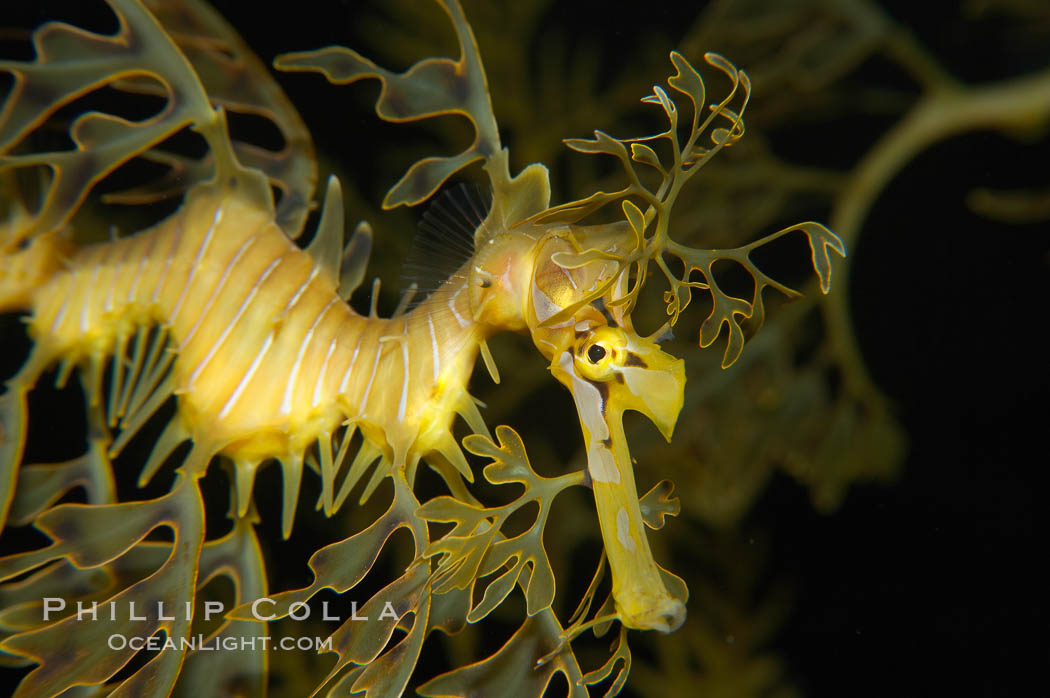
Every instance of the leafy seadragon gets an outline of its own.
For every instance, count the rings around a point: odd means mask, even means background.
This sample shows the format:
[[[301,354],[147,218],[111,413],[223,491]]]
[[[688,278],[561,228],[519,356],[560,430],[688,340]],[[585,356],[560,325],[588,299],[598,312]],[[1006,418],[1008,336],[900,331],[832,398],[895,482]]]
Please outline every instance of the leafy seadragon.
[[[709,104],[701,76],[680,53],[670,53],[675,74],[643,100],[663,110],[668,129],[644,138],[568,139],[574,151],[617,157],[627,178],[623,188],[552,207],[547,167],[535,163],[512,176],[471,29],[456,0],[436,0],[452,22],[462,52],[457,59],[429,58],[395,74],[340,46],[282,56],[274,64],[282,71],[319,71],[336,84],[371,78],[382,82],[375,113],[393,123],[455,113],[470,119],[475,141],[458,155],[420,159],[388,192],[384,208],[442,199],[429,215],[432,232],[451,238],[450,227],[467,226],[458,268],[418,303],[404,303],[389,319],[356,313],[346,301],[364,278],[372,231],[360,224],[344,247],[342,195],[338,179],[330,178],[317,231],[307,249],[294,244],[305,224],[316,178],[310,137],[290,104],[230,26],[197,0],[107,0],[121,26],[111,37],[52,22],[35,31],[36,61],[0,63],[16,80],[0,114],[0,173],[14,203],[0,225],[0,309],[24,311],[34,350],[0,397],[0,523],[31,524],[51,538],[51,545],[0,559],[0,578],[12,580],[1,616],[5,652],[39,664],[21,683],[19,695],[52,695],[77,685],[104,685],[123,695],[263,690],[267,660],[263,652],[241,665],[166,645],[118,678],[137,650],[106,646],[110,625],[87,623],[74,606],[139,603],[149,611],[133,633],[182,639],[200,619],[198,590],[220,574],[235,582],[237,607],[212,636],[256,638],[266,635],[254,602],[266,597],[270,619],[288,615],[326,589],[347,592],[366,575],[395,530],[409,530],[415,557],[404,573],[363,606],[381,619],[362,631],[346,623],[330,636],[339,659],[317,689],[395,696],[407,687],[427,634],[481,621],[519,585],[526,596],[528,619],[506,646],[488,660],[442,675],[419,689],[426,696],[484,689],[492,666],[510,662],[527,672],[519,694],[540,696],[556,672],[565,673],[574,695],[623,666],[610,693],[620,690],[629,668],[626,628],[673,631],[685,620],[686,585],[654,562],[645,530],[676,510],[665,485],[639,498],[621,418],[628,409],[643,413],[669,440],[683,400],[684,363],[635,330],[631,315],[653,264],[664,275],[669,328],[698,291],[710,293],[713,309],[699,331],[706,348],[728,327],[724,366],[732,364],[763,319],[763,289],[798,295],[754,267],[749,252],[795,230],[807,235],[823,292],[831,285],[830,251],[845,254],[841,241],[820,223],[802,223],[735,250],[700,250],[679,245],[668,234],[672,208],[687,181],[718,151],[742,138],[750,83],[746,74],[715,53],[704,60],[729,81],[726,97]],[[494,441],[467,386],[478,355],[499,381],[486,340],[502,331],[527,332],[578,408],[588,470],[545,479],[533,472],[518,434],[499,426]],[[283,475],[283,533],[290,536],[305,465],[321,477],[320,509],[332,516],[363,481],[362,503],[389,477],[395,494],[388,510],[369,527],[312,555],[313,585],[268,595],[252,496],[256,470],[277,459]],[[598,577],[567,630],[552,613],[556,581],[543,547],[542,532],[554,497],[575,484],[592,487],[612,580],[611,599],[586,621]],[[129,203],[185,195],[175,214],[136,234],[92,245],[75,245],[69,223],[97,182],[135,156],[167,165],[171,174],[158,183],[109,197]],[[89,446],[84,456],[61,464],[24,465],[28,392],[56,365],[61,384],[76,370],[87,395]],[[189,441],[171,492],[154,500],[118,502],[111,461],[172,396],[177,409],[138,475],[143,486]],[[72,150],[35,151],[33,136],[60,108],[103,86],[164,97],[164,109],[140,122],[97,111],[81,114],[69,126]],[[233,484],[232,532],[206,541],[201,480],[211,467],[225,467]],[[619,646],[605,666],[585,675],[566,648],[581,629],[615,620],[622,626]],[[458,415],[471,431],[461,447],[492,461],[482,472],[490,484],[525,484],[522,497],[502,507],[486,507],[469,491],[475,475],[452,430]],[[261,114],[279,126],[287,146],[278,154],[230,139],[225,112]],[[480,160],[492,201],[436,194],[449,178]],[[752,298],[737,298],[720,289],[712,266],[729,259],[755,278]],[[208,154],[196,159],[166,151],[163,142],[188,126],[205,138]],[[450,494],[419,502],[413,487],[421,461],[439,473]],[[527,532],[507,538],[500,531],[513,512],[534,501],[540,509]],[[19,191],[22,170],[48,168],[39,203]],[[53,504],[77,485],[86,489],[87,504]],[[41,607],[55,588],[69,597],[61,610]],[[587,223],[605,207],[619,207],[615,222]],[[168,543],[149,536],[159,526],[175,532]],[[690,102],[689,118],[680,116],[674,93]],[[426,522],[454,525],[438,537]],[[197,608],[185,617],[162,609]]]

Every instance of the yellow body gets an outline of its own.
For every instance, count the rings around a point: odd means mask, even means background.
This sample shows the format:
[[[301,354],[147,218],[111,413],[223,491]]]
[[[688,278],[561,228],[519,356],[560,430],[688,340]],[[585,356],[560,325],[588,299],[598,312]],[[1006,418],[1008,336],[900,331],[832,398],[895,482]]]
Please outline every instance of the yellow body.
[[[177,422],[184,436],[232,459],[240,469],[252,470],[269,458],[301,464],[304,452],[321,438],[327,441],[342,424],[355,425],[395,468],[413,467],[423,457],[439,451],[460,466],[463,461],[449,429],[456,413],[476,414],[465,387],[477,355],[479,331],[462,284],[447,284],[414,311],[393,319],[358,315],[337,293],[337,281],[284,234],[268,212],[231,193],[207,187],[196,191],[177,214],[156,226],[126,239],[83,247],[28,293],[29,329],[42,363],[109,356],[122,349],[130,337],[155,324],[166,328],[173,353],[172,388],[178,399]]]

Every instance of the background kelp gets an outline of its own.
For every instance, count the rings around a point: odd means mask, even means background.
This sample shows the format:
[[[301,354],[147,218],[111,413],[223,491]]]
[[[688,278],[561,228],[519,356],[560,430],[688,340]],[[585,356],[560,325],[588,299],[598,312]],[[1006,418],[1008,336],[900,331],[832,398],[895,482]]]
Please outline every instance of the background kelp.
[[[768,304],[766,321],[731,369],[720,370],[723,346],[699,351],[695,336],[681,336],[671,351],[687,360],[686,404],[670,447],[644,424],[629,432],[642,489],[670,477],[683,511],[652,538],[655,549],[690,584],[689,622],[675,635],[629,634],[633,658],[626,695],[864,695],[898,690],[905,669],[920,670],[919,687],[974,686],[955,662],[967,648],[967,632],[997,633],[996,616],[973,611],[973,599],[1001,588],[973,589],[980,576],[965,560],[1017,535],[1033,535],[1032,498],[1012,457],[1046,394],[1045,370],[1034,369],[1047,347],[1027,331],[1045,315],[1040,279],[1045,278],[1047,197],[1045,128],[1048,111],[1047,41],[1050,21],[1041,2],[971,2],[937,11],[859,1],[801,3],[729,2],[640,14],[637,6],[556,8],[554,3],[514,3],[503,12],[486,3],[464,3],[484,56],[497,114],[517,166],[538,160],[552,165],[559,202],[618,185],[620,173],[596,158],[567,154],[559,139],[588,136],[595,127],[620,136],[657,130],[637,100],[667,73],[666,53],[672,46],[691,58],[716,50],[748,70],[755,85],[746,138],[720,156],[676,204],[674,238],[702,247],[734,247],[803,217],[826,221],[846,240],[852,256],[836,270],[840,293],[824,298],[812,289],[791,305]],[[414,214],[377,215],[375,205],[411,162],[434,149],[433,131],[412,140],[373,122],[367,98],[294,77],[281,79],[312,129],[324,159],[343,162],[349,210],[377,226],[377,271],[393,289]],[[306,7],[273,32],[233,5],[220,7],[262,56],[335,42],[358,47],[383,64],[403,68],[420,56],[454,53],[450,33],[434,8],[383,4],[351,18]],[[516,425],[539,477],[555,478],[582,468],[570,405],[525,342],[505,338],[494,346],[500,366],[522,367],[482,394],[488,423]],[[537,677],[521,658],[546,654],[537,619],[523,625],[525,598],[515,591],[478,626],[425,646],[419,680],[506,649],[468,672],[492,694],[559,672],[550,662]],[[393,494],[386,484],[365,508],[347,507],[338,521],[305,517],[290,543],[281,543],[277,496],[260,504],[271,591],[316,587],[305,559],[331,542],[403,521],[382,508]],[[555,502],[544,543],[559,584],[555,607],[567,621],[600,558],[591,503],[572,487]],[[403,523],[363,584],[344,598],[396,597],[409,606],[422,602],[412,579],[386,590],[412,557],[411,523]],[[283,653],[270,657],[274,695],[304,695],[333,669],[332,656]],[[619,648],[618,628],[597,642],[584,635],[573,645],[586,668],[599,667]],[[863,483],[899,474],[908,430],[913,454],[900,489],[865,489]],[[349,637],[337,660],[369,658],[374,650]],[[469,142],[461,123],[438,123],[438,139]],[[518,503],[496,485],[478,493],[486,502]],[[277,473],[264,471],[256,492],[279,491]],[[270,631],[307,635],[305,623],[287,623]],[[168,472],[148,492],[160,496],[175,483]],[[663,319],[660,298],[642,299],[652,317]],[[685,327],[698,327],[708,309],[698,303]],[[409,641],[411,628],[389,629],[395,641]],[[1003,577],[1022,577],[1011,564],[998,564]],[[534,505],[526,517],[511,534],[530,530]],[[140,567],[157,570],[164,558],[155,554]],[[802,274],[773,257],[773,270]],[[91,590],[111,588],[112,580],[91,580]],[[118,482],[122,495],[145,496]],[[306,481],[303,502],[317,494]],[[971,524],[983,533],[961,539]]]

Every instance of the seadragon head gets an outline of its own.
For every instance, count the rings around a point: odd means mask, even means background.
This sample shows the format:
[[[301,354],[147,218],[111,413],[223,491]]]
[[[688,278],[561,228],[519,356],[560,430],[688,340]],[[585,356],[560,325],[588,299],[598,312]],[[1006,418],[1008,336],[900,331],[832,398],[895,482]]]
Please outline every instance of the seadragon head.
[[[625,288],[624,276],[615,277],[617,266],[608,260],[597,260],[567,269],[554,261],[560,253],[572,252],[577,239],[567,227],[537,244],[536,262],[527,295],[526,315],[534,344],[550,361],[551,374],[572,392],[585,442],[588,470],[612,573],[613,595],[617,613],[626,627],[671,632],[685,620],[685,599],[671,595],[649,548],[634,480],[633,467],[622,423],[623,412],[633,410],[646,415],[669,441],[683,403],[685,380],[684,361],[664,352],[654,340],[638,335],[620,301]],[[608,289],[593,299],[596,289]]]
[[[566,226],[560,233],[548,236],[538,246],[533,273],[529,283],[525,313],[532,338],[538,349],[550,360],[552,374],[574,393],[579,405],[581,389],[601,397],[604,410],[620,411],[635,410],[647,416],[669,441],[682,404],[685,379],[683,361],[663,351],[657,342],[639,335],[620,303],[625,283],[614,283],[601,296],[591,298],[617,270],[616,265],[606,260],[596,260],[574,268],[561,267],[555,260],[559,254],[572,252],[578,240]],[[553,318],[564,318],[559,321],[549,322]]]
[[[572,377],[596,385],[608,401],[627,410],[639,411],[651,419],[669,441],[682,403],[684,372],[683,361],[661,350],[659,342],[636,333],[626,303],[627,276],[613,258],[596,258],[577,264],[567,264],[562,260],[578,253],[584,246],[597,244],[612,252],[624,245],[626,227],[618,224],[593,226],[524,224],[496,233],[489,232],[491,216],[481,224],[483,245],[476,250],[466,275],[475,321],[493,330],[528,331],[536,347],[551,363],[550,370],[563,385],[573,390]]]
[[[617,614],[626,627],[672,631],[685,620],[685,599],[671,595],[650,552],[634,480],[633,467],[622,423],[624,412],[633,410],[646,415],[669,441],[682,406],[685,382],[684,361],[662,350],[656,340],[637,334],[626,302],[628,275],[611,253],[626,248],[631,232],[621,224],[586,226],[525,222],[508,230],[490,215],[479,227],[482,243],[473,256],[466,274],[474,320],[489,333],[500,329],[527,330],[538,350],[549,360],[551,374],[573,394],[586,448],[588,481],[593,489],[613,578],[613,596]],[[609,254],[580,261],[573,257],[590,245],[598,245]]]

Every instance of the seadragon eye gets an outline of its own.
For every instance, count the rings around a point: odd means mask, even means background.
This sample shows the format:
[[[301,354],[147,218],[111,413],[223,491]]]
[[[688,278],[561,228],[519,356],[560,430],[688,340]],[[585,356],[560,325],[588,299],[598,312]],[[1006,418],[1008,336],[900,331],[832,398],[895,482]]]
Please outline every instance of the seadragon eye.
[[[593,344],[587,351],[587,358],[591,363],[596,364],[600,362],[605,357],[607,353],[605,348],[598,344]]]

